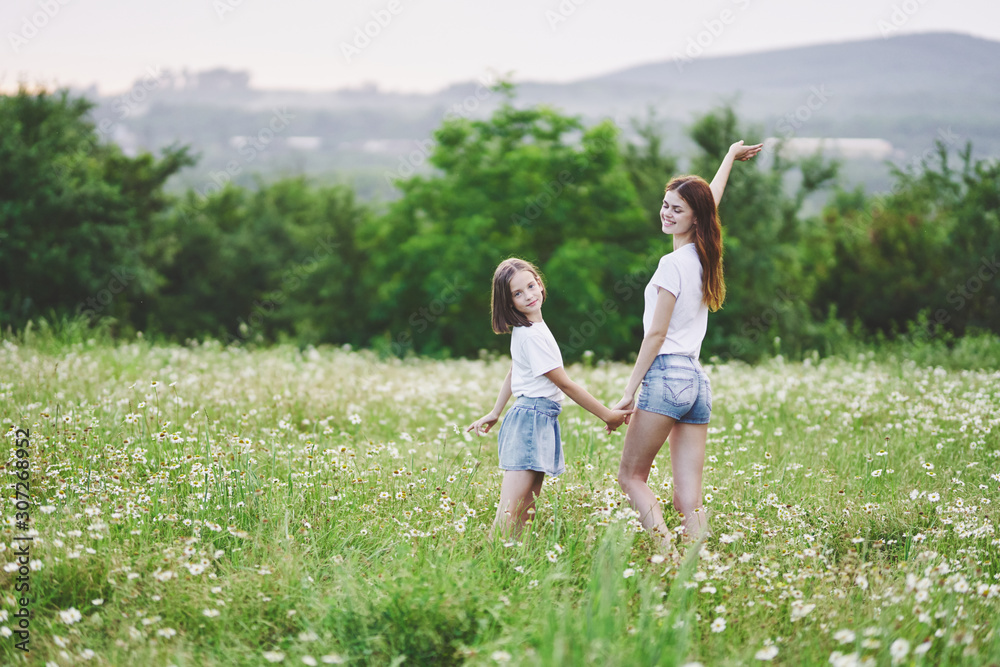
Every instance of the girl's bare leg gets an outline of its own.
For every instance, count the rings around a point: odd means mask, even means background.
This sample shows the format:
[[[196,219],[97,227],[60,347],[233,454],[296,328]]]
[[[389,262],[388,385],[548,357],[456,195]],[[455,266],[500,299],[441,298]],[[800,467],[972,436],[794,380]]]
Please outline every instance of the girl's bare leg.
[[[625,438],[623,452],[618,474],[618,480],[622,489],[628,496],[630,504],[639,514],[643,526],[658,536],[663,547],[669,548],[671,540],[670,532],[663,519],[662,510],[654,492],[648,487],[648,478],[652,463],[673,429],[676,422],[673,418],[642,410],[638,410],[632,415]]]
[[[696,541],[704,534],[708,526],[707,515],[702,503],[702,486],[708,424],[695,424],[677,423],[669,435],[670,449],[674,486],[673,503],[676,510],[682,514],[687,539]]]
[[[490,532],[491,539],[498,533],[503,537],[518,537],[528,517],[532,515],[535,505],[535,499],[540,492],[544,478],[544,473],[530,470],[520,471],[508,471],[504,472],[499,505],[493,526]]]

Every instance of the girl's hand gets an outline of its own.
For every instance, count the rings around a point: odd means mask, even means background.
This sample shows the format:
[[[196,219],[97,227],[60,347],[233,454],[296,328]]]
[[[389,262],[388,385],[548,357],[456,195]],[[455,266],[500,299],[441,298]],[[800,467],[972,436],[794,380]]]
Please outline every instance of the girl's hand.
[[[605,420],[607,433],[610,433],[616,430],[623,423],[625,423],[633,411],[630,408],[629,410],[613,409],[609,418]]]
[[[466,432],[470,432],[475,430],[478,435],[486,435],[492,427],[499,420],[499,416],[492,413],[490,413],[473,422],[467,429]]]
[[[729,153],[733,155],[734,160],[746,161],[757,155],[763,149],[763,143],[749,146],[745,146],[743,140],[740,140],[732,145],[729,150]]]
[[[614,411],[623,411],[628,413],[624,419],[624,424],[629,424],[631,415],[634,411],[634,396],[627,395],[626,393],[617,404],[611,408]]]

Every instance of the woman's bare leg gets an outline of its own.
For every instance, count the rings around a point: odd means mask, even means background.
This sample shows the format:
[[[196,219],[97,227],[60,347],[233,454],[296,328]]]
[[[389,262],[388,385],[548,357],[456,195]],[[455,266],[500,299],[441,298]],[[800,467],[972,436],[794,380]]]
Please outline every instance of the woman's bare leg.
[[[639,514],[643,526],[659,537],[662,545],[668,547],[671,539],[670,532],[663,519],[662,510],[654,492],[648,487],[648,478],[652,463],[670,434],[676,422],[673,418],[639,409],[632,416],[626,434],[618,475],[619,484],[628,497],[630,504]]]
[[[708,424],[695,424],[677,423],[669,435],[670,449],[674,487],[673,502],[675,509],[683,515],[687,539],[694,541],[699,539],[707,529],[708,525],[707,515],[702,503],[702,485],[708,428]]]

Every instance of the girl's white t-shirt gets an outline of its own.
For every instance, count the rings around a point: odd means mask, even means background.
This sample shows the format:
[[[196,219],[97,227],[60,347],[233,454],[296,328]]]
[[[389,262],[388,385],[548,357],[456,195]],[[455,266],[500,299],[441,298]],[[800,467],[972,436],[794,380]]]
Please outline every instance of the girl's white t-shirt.
[[[535,322],[530,327],[516,326],[512,328],[511,348],[512,366],[511,391],[514,396],[543,397],[561,403],[564,395],[559,388],[543,374],[563,366],[561,353],[554,337],[544,322]]]
[[[658,354],[676,354],[698,359],[701,346],[707,330],[708,309],[703,300],[702,266],[694,243],[689,243],[661,258],[658,267],[644,291],[645,304],[643,317],[644,335],[651,327],[658,296],[657,286],[665,289],[676,297],[676,302],[670,321],[666,338]]]

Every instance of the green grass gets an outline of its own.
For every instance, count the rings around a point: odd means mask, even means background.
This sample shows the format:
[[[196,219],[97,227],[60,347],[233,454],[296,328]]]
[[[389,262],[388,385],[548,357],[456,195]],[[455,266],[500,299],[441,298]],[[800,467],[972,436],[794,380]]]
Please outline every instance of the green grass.
[[[755,665],[758,651],[774,646],[774,664],[892,664],[892,647],[909,646],[899,664],[985,664],[1000,660],[1000,640],[994,629],[1000,598],[996,502],[1000,502],[1000,372],[922,366],[896,353],[815,360],[708,366],[716,398],[704,482],[713,535],[682,562],[659,561],[614,480],[625,430],[606,436],[599,421],[568,401],[562,417],[568,473],[545,484],[535,520],[519,543],[486,540],[499,492],[495,437],[467,437],[463,427],[490,409],[507,366],[501,361],[381,360],[372,353],[284,346],[250,351],[209,344],[170,346],[38,331],[0,342],[0,412],[6,428],[31,428],[32,610],[30,655],[15,650],[13,637],[0,638],[3,664],[261,665],[280,658],[289,664],[412,665],[617,665]],[[607,402],[619,397],[631,368],[614,363],[569,367],[569,374]],[[12,562],[14,496],[12,486],[3,496],[5,562]],[[663,498],[670,498],[670,459],[664,449],[649,481]],[[14,572],[1,571],[3,610],[14,613]],[[14,482],[15,446],[9,433],[7,473]],[[82,618],[68,624],[60,614],[73,608]],[[667,523],[678,527],[681,518],[667,506]]]

